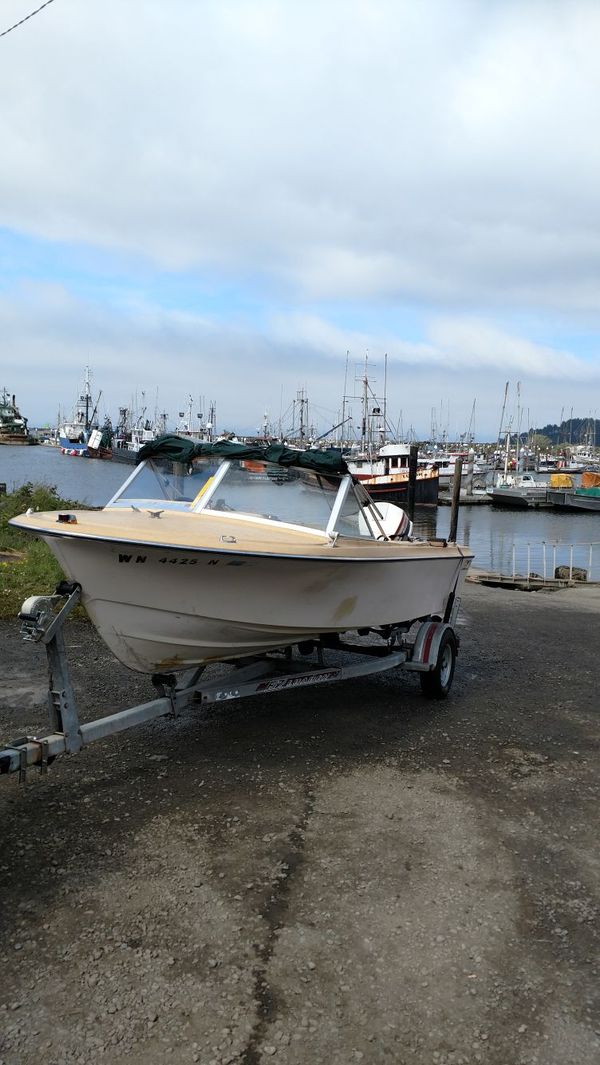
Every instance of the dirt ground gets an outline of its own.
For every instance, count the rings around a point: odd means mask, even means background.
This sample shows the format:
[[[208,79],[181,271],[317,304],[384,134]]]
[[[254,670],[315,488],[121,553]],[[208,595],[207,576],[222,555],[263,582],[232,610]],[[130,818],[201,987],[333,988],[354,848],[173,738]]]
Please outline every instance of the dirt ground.
[[[591,1065],[600,1061],[598,890],[600,881],[598,744],[600,588],[526,594],[468,585],[463,600],[461,653],[451,698],[440,704],[424,701],[416,676],[394,673],[187,712],[174,722],[154,722],[59,760],[44,779],[34,774],[24,788],[13,778],[0,780],[0,1062],[4,1065],[178,1062],[302,1065],[472,1065]],[[17,624],[1,623],[0,738],[45,729],[45,650],[20,641]],[[68,625],[70,657],[82,719],[152,698],[151,685],[117,665],[87,624]]]

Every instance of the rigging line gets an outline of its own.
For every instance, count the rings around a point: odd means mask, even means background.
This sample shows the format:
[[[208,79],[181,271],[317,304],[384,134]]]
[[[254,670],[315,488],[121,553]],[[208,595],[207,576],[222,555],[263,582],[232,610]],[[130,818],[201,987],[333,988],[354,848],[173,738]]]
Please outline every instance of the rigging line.
[[[44,8],[55,0],[45,0],[46,1],[36,9],[16,23],[0,33],[0,38],[11,32],[23,24],[37,14]]]

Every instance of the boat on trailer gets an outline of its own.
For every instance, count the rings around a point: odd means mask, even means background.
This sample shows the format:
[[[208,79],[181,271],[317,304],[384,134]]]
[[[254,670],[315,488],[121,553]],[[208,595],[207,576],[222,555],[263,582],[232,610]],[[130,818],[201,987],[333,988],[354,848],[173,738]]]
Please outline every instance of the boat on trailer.
[[[12,524],[46,542],[69,579],[51,596],[30,598],[21,611],[24,638],[45,642],[50,657],[51,707],[55,732],[44,756],[79,749],[84,743],[179,708],[200,692],[203,702],[263,694],[400,666],[420,672],[424,693],[442,699],[451,686],[458,643],[453,626],[461,586],[474,555],[469,548],[446,540],[416,540],[404,511],[390,503],[376,503],[350,473],[339,452],[299,451],[281,445],[249,446],[228,441],[208,443],[167,436],[142,448],[138,467],[101,511],[30,512],[12,519]],[[150,674],[160,694],[157,700],[91,723],[80,724],[72,705],[63,644],[59,638],[63,618],[81,600],[94,626],[115,657],[134,671]],[[0,753],[0,772],[9,772],[44,759],[39,740],[25,738]],[[234,666],[234,681],[199,682],[204,668],[213,661]],[[349,667],[324,664],[326,649],[360,656],[360,662]],[[312,666],[305,662],[308,654],[317,654]]]
[[[451,543],[397,538],[398,529],[407,527],[404,512],[390,504],[376,504],[346,470],[344,461],[335,453],[291,450],[279,445],[257,448],[226,442],[206,445],[168,436],[142,450],[140,465],[101,511],[30,513],[11,519],[14,525],[46,541],[68,578],[81,584],[82,602],[97,630],[119,660],[136,671],[151,673],[180,670],[202,663],[239,658],[346,630],[402,624],[434,614],[443,616],[448,598],[473,557],[469,549]],[[263,469],[275,473],[285,468],[290,478],[262,478]]]

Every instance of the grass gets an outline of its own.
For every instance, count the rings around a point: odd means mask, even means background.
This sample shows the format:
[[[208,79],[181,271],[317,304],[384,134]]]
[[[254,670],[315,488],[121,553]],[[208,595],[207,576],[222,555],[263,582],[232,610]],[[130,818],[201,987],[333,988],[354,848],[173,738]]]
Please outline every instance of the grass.
[[[44,542],[9,525],[9,519],[30,509],[41,511],[90,509],[79,503],[59,497],[54,486],[27,483],[8,495],[0,496],[0,554],[9,555],[8,561],[0,559],[0,619],[15,620],[25,599],[32,595],[53,593],[56,585],[65,575]],[[84,616],[83,608],[77,608],[77,612]]]

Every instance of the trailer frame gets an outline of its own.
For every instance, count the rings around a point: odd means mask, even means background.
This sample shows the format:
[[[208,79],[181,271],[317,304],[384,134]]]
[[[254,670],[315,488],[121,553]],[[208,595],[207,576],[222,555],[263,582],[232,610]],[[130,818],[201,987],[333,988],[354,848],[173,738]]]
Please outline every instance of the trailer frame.
[[[85,722],[80,722],[69,667],[63,629],[65,622],[82,597],[80,584],[62,581],[53,595],[32,596],[25,601],[19,615],[22,637],[25,641],[45,644],[48,666],[48,710],[52,732],[42,737],[24,735],[0,748],[0,775],[18,773],[20,782],[26,782],[29,767],[36,767],[45,775],[51,763],[61,754],[75,754],[96,741],[160,717],[177,717],[194,702],[203,705],[260,695],[266,695],[368,675],[399,668],[420,673],[424,695],[434,698],[445,698],[451,686],[459,640],[454,628],[461,601],[452,592],[444,618],[437,617],[419,618],[411,624],[359,631],[358,637],[377,635],[384,643],[351,643],[334,634],[296,645],[298,657],[294,657],[294,648],[288,647],[253,658],[230,661],[231,671],[225,676],[203,682],[206,665],[190,669],[178,677],[174,674],[154,674],[151,680],[158,694],[155,699]],[[350,664],[325,662],[325,651],[347,654],[356,660]],[[312,662],[305,661],[310,654],[316,656]]]

